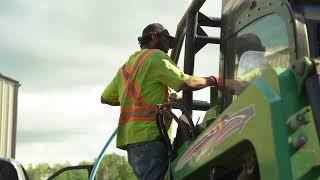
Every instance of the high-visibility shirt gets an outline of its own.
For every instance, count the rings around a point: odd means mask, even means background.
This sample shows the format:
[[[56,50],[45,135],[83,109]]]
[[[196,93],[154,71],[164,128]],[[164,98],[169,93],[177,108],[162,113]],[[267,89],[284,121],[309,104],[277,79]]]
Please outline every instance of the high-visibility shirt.
[[[177,91],[178,91],[183,82],[190,76],[186,74],[176,66],[167,54],[160,50],[154,49],[152,50],[148,49],[144,49],[134,53],[124,65],[120,67],[115,77],[108,85],[105,89],[101,97],[111,102],[120,102],[121,110],[121,114],[119,119],[117,139],[117,147],[121,149],[126,149],[126,145],[129,144],[153,140],[160,136],[156,122],[156,115],[155,108],[157,104],[163,103],[168,101],[169,92],[168,91],[168,87]],[[129,86],[130,91],[125,89],[128,88],[128,79],[134,64],[139,55],[146,55],[142,62],[139,65],[136,72],[133,77],[133,85]],[[152,115],[148,114],[147,117],[142,116],[144,111],[139,111],[139,109],[149,109],[153,112]],[[137,100],[134,100],[137,96],[141,98]]]

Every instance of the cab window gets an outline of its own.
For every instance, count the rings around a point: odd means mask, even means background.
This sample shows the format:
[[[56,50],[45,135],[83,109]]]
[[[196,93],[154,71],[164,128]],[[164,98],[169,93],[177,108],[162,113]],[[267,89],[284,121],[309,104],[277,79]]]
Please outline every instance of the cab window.
[[[236,77],[239,77],[244,74],[257,68],[261,68],[267,64],[275,68],[279,67],[286,68],[290,66],[290,60],[293,55],[289,47],[289,40],[287,26],[287,22],[281,19],[281,17],[276,14],[274,14],[264,17],[248,26],[242,30],[236,35],[235,44],[235,61],[236,65],[235,72]]]
[[[284,20],[280,15],[274,13],[258,19],[245,27],[239,31],[226,41],[226,47],[227,51],[226,55],[225,78],[230,79],[240,79],[244,78],[248,83],[252,82],[259,74],[259,69],[268,66],[274,68],[285,68],[290,67],[291,61],[295,60],[295,44],[293,36],[293,26],[288,19]],[[231,94],[225,92],[225,102],[224,107],[227,107],[235,97]],[[235,94],[239,95],[245,88],[240,91]]]

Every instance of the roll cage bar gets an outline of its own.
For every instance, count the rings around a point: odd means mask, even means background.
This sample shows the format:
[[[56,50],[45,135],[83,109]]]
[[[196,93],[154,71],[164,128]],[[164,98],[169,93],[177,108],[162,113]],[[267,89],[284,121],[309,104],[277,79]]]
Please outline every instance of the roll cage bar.
[[[183,17],[178,25],[176,33],[177,45],[171,52],[171,58],[177,65],[184,40],[185,37],[185,44],[184,67],[184,71],[186,74],[193,75],[194,71],[195,54],[207,44],[220,44],[220,37],[211,37],[203,30],[202,26],[213,27],[221,28],[221,19],[217,18],[209,17],[199,12],[200,9],[207,0],[193,0]],[[192,116],[192,111],[195,104],[193,101],[193,91],[183,91],[183,105],[190,115]],[[214,106],[217,99],[217,90],[214,88],[210,88],[210,107]],[[205,107],[199,107],[199,109],[207,110],[209,108]]]

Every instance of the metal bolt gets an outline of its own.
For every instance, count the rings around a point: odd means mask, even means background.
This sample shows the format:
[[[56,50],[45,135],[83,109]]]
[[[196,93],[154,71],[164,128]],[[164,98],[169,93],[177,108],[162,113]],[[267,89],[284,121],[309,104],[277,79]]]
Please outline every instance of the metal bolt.
[[[250,5],[250,10],[254,9],[255,8],[257,4],[256,1],[252,1]]]
[[[306,119],[304,115],[304,113],[302,114],[295,115],[297,116],[288,122],[288,127],[289,125],[290,129],[295,130],[299,128],[301,126],[307,123]]]
[[[306,144],[308,140],[307,136],[306,136],[302,134],[292,139],[291,144],[292,147],[296,150],[300,149],[302,147]]]
[[[298,114],[296,118],[298,122],[302,122],[303,124],[305,122],[305,118],[304,115],[300,114]]]

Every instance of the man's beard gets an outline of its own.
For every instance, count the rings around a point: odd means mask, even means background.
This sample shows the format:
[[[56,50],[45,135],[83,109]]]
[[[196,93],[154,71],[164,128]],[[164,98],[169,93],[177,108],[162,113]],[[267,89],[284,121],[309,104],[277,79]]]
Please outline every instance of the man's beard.
[[[160,39],[155,45],[156,49],[159,49],[166,53],[168,53],[168,49],[165,47],[161,41]]]

